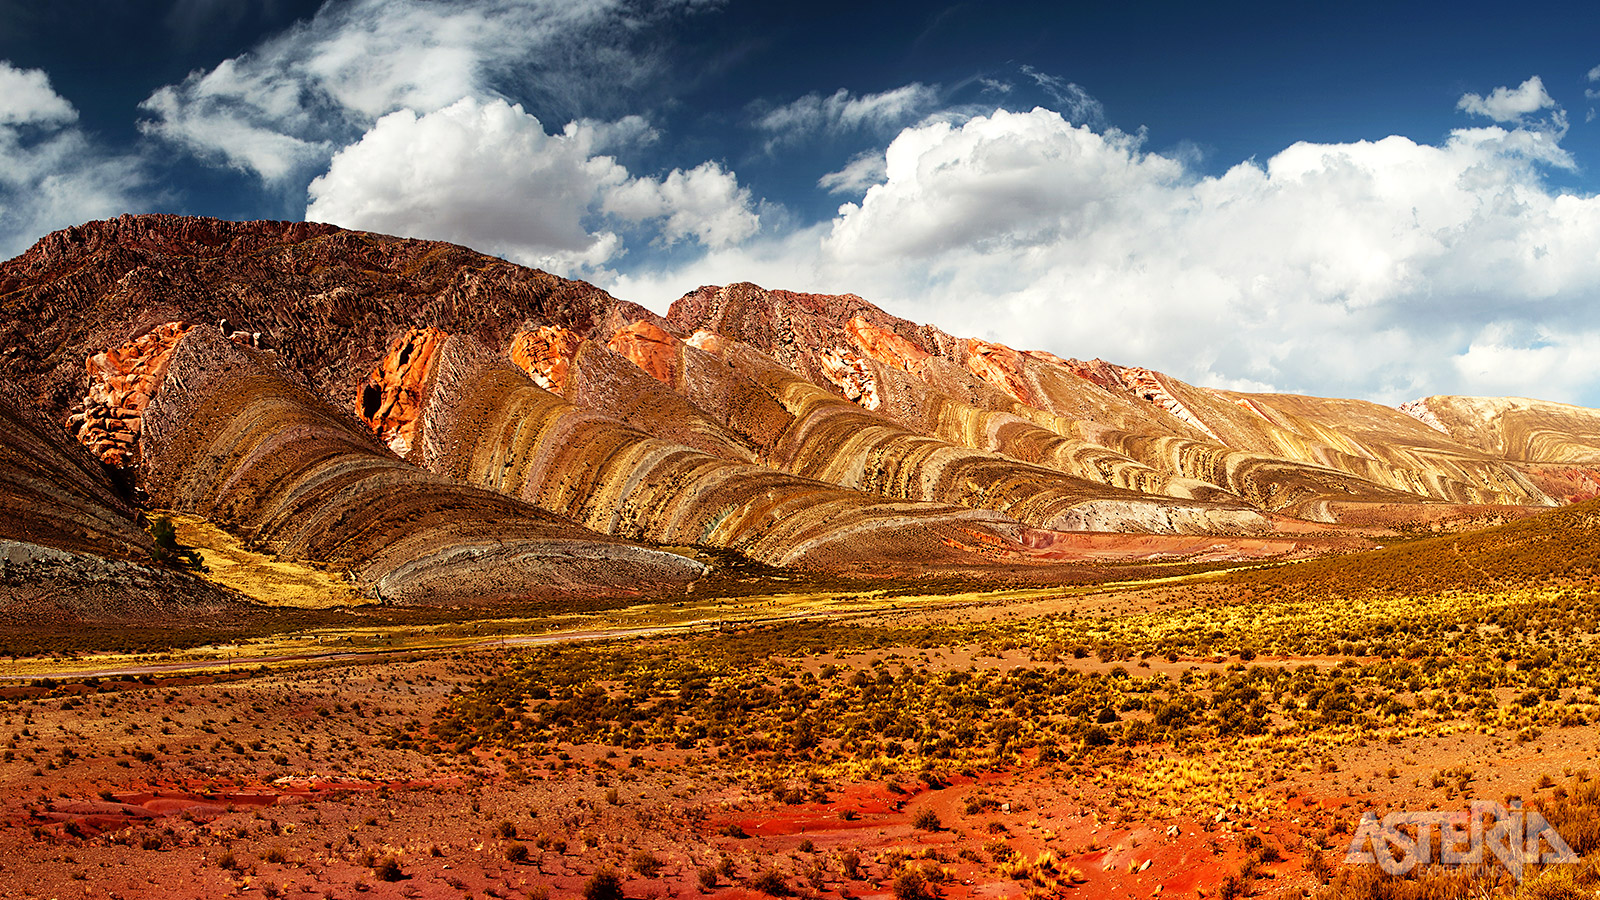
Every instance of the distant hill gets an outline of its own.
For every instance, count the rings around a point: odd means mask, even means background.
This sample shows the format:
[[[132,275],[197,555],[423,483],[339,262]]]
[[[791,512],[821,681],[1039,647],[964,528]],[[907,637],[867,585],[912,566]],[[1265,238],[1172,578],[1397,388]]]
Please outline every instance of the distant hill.
[[[1600,589],[1600,500],[1591,500],[1482,530],[1431,537],[1347,556],[1329,557],[1229,577],[1231,583],[1286,587],[1317,595],[1350,596],[1371,592],[1396,593],[1424,596],[1444,591],[1467,591],[1542,586]]]

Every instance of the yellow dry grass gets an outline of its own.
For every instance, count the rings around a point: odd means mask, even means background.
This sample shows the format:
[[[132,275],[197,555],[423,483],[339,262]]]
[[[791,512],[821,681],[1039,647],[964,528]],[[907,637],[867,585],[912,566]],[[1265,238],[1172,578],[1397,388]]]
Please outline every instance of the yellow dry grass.
[[[201,576],[224,587],[237,591],[261,604],[296,608],[319,609],[353,605],[363,602],[348,583],[335,574],[304,563],[288,561],[246,548],[238,539],[202,518],[176,513],[162,512],[174,523],[179,544],[199,550],[209,571]]]

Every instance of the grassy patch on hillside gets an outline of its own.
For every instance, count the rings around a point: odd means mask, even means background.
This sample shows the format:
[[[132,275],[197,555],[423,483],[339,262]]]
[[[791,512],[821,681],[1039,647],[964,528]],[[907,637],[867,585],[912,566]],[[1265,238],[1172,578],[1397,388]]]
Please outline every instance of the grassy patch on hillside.
[[[158,515],[170,518],[177,531],[177,540],[181,545],[198,551],[204,559],[205,567],[202,577],[224,587],[242,594],[263,605],[313,609],[324,609],[363,604],[350,582],[334,573],[303,562],[286,560],[247,548],[241,541],[205,519],[196,516],[163,512]]]

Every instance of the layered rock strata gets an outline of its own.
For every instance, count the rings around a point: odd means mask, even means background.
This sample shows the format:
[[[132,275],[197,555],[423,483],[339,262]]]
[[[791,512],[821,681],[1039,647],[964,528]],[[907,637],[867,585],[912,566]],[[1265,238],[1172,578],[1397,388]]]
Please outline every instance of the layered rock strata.
[[[733,548],[763,561],[843,570],[887,560],[900,571],[970,560],[1009,565],[1082,558],[1069,531],[1223,535],[1221,554],[1276,545],[1254,536],[1266,530],[1316,532],[1307,522],[1449,521],[1458,507],[1467,518],[1586,496],[1600,490],[1600,431],[1573,407],[1435,397],[1402,411],[1369,403],[1199,388],[1150,369],[1071,359],[953,335],[891,315],[858,296],[793,293],[744,284],[701,288],[680,299],[665,318],[592,287],[445,244],[350,232],[324,225],[136,216],[65,229],[0,267],[0,375],[133,479],[149,446],[180,447],[196,472],[160,463],[171,483],[150,483],[220,518],[233,530],[292,555],[348,568],[366,586],[416,597],[468,568],[427,547],[455,546],[428,514],[397,500],[422,537],[387,532],[397,550],[347,531],[364,513],[334,483],[391,486],[421,463],[584,526],[570,540],[624,546],[623,538]],[[203,326],[205,348],[236,348],[265,392],[258,401],[216,372],[175,376],[171,360]],[[188,415],[212,423],[182,440],[149,443],[152,401],[172,387],[175,407],[163,426],[174,436]],[[513,515],[479,495],[437,501],[471,520]],[[591,573],[573,568],[569,584],[620,585],[608,562]],[[277,422],[307,442],[258,437],[249,416]],[[278,506],[344,539],[321,538],[279,518]],[[646,572],[693,569],[630,551]],[[192,380],[205,379],[235,412],[193,394]],[[498,569],[507,597],[527,585],[511,565]],[[517,546],[540,537],[507,524]],[[264,506],[238,492],[248,482]]]
[[[597,535],[499,493],[466,486],[400,461],[356,422],[284,376],[270,361],[230,342],[209,326],[191,329],[175,350],[165,382],[147,411],[141,445],[144,485],[157,503],[208,518],[254,546],[287,558],[312,561],[343,572],[369,596],[395,603],[452,603],[662,589],[686,584],[705,573],[704,565],[681,556]]]
[[[918,563],[934,566],[997,556],[1023,558],[1017,523],[992,512],[931,503],[896,502],[770,469],[722,458],[640,432],[611,417],[578,406],[541,388],[493,349],[459,336],[446,343],[425,415],[424,458],[429,467],[467,483],[507,493],[602,532],[661,544],[724,547],[769,564],[856,571]]]
[[[0,547],[0,624],[45,625],[98,624],[181,616],[196,624],[243,608],[242,600],[187,573],[154,563],[155,544],[100,462],[63,430],[9,392],[0,392]]]
[[[862,384],[872,382],[873,407],[914,430],[1103,484],[1182,498],[1239,498],[1261,509],[1325,521],[1360,503],[1548,504],[1553,501],[1531,478],[1482,450],[1417,426],[1396,410],[1369,403],[1241,394],[1195,387],[1151,370],[1079,361],[948,335],[886,314],[853,295],[828,296],[767,290],[748,284],[700,288],[677,301],[666,319],[680,336],[704,329],[751,346],[804,379],[859,404]],[[848,377],[841,377],[840,345],[851,346]]]

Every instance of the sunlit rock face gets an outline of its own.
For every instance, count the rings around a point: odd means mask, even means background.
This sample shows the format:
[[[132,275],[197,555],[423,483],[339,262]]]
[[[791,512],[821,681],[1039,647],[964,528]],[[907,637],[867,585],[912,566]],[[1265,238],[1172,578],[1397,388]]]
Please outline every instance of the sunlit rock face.
[[[514,336],[509,352],[512,362],[543,388],[557,394],[566,394],[572,360],[576,357],[583,340],[578,334],[559,326],[543,325],[534,329],[520,332]]]
[[[1600,496],[1600,411],[1565,404],[1521,398],[1487,398],[1432,395],[1401,406],[1401,410],[1447,436],[1492,456],[1509,460],[1514,468],[1544,492],[1562,502],[1576,502]]]
[[[1034,405],[1027,387],[1022,378],[1022,355],[1010,347],[969,339],[960,343],[960,353],[969,372],[987,382],[1020,403],[1027,405]]]
[[[881,399],[877,391],[876,380],[866,359],[846,348],[834,348],[822,351],[821,360],[824,377],[840,391],[844,397],[868,410],[877,410],[881,405]]]
[[[431,374],[437,349],[446,334],[439,328],[409,329],[391,344],[389,350],[358,391],[356,401],[356,414],[399,456],[406,457],[415,442],[425,388]]]
[[[85,365],[86,393],[69,418],[69,428],[86,448],[109,466],[124,467],[134,462],[144,409],[164,378],[170,353],[189,326],[181,321],[163,324],[132,342],[88,356]]]
[[[768,463],[795,474],[893,498],[992,509],[1033,527],[1054,530],[1150,531],[1161,533],[1189,533],[1227,530],[1234,533],[1262,530],[1269,524],[1259,512],[1239,502],[1208,504],[1150,497],[942,439],[873,412],[803,378],[744,343],[722,340],[715,344],[724,369],[751,381],[777,401],[790,421],[761,450]]]
[[[678,340],[663,329],[648,321],[639,320],[616,332],[607,342],[606,346],[660,382],[671,385],[676,380],[675,373],[679,368]]]
[[[202,217],[130,216],[78,226],[46,236],[25,254],[0,265],[0,293],[7,297],[6,315],[0,321],[0,366],[23,382],[42,408],[65,421],[73,401],[82,397],[85,358],[129,343],[165,322],[226,323],[228,332],[260,337],[254,345],[274,352],[286,371],[344,410],[398,340],[412,329],[438,328],[450,334],[467,333],[505,347],[519,331],[555,324],[586,336],[622,310],[636,309],[585,283],[563,279],[453,245],[364,234],[313,222],[228,222]]]
[[[931,357],[930,353],[894,332],[874,325],[863,316],[856,315],[845,323],[845,331],[860,350],[869,357],[887,365],[893,366],[911,374],[918,374],[923,363]]]
[[[1600,464],[1600,411],[1558,403],[1520,398],[1487,398],[1448,396],[1432,396],[1404,405],[1402,410],[1458,441],[1495,456],[1520,462],[1555,464]]]
[[[446,346],[426,414],[426,464],[439,473],[508,494],[601,532],[668,545],[692,544],[733,549],[764,563],[847,570],[919,559],[932,564],[960,561],[975,542],[993,546],[996,552],[1022,556],[1014,521],[991,513],[932,503],[889,502],[880,497],[716,456],[646,434],[593,409],[580,407],[541,388],[490,348],[468,339],[452,339]]]

